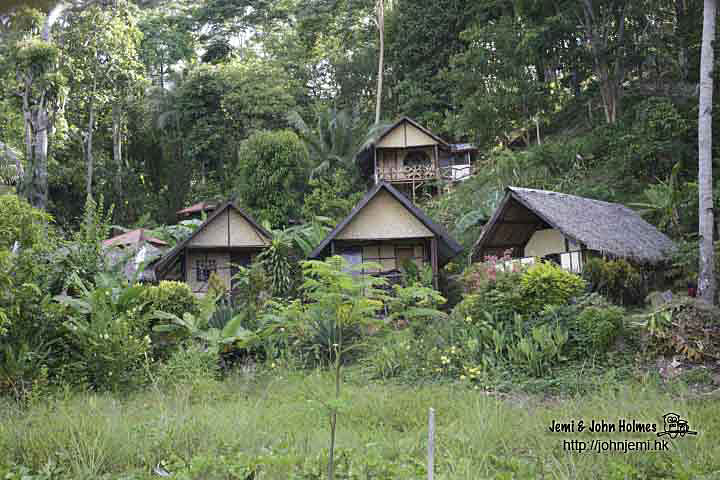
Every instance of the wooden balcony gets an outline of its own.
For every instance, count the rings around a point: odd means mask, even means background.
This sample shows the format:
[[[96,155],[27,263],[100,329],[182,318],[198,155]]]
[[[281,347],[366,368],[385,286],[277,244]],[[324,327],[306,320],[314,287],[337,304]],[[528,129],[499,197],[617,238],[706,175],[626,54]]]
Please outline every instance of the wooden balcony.
[[[377,174],[378,180],[384,180],[393,183],[417,183],[434,180],[459,181],[469,178],[476,173],[476,166],[467,164],[465,165],[444,166],[438,168],[428,165],[412,166],[408,166],[397,168],[386,167],[377,169]]]

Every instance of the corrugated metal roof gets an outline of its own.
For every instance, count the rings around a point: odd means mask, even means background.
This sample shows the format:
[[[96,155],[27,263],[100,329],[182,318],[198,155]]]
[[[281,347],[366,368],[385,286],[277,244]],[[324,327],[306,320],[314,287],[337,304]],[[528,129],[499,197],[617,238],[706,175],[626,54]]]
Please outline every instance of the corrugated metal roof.
[[[103,246],[107,247],[111,246],[132,245],[138,244],[144,241],[159,246],[168,246],[167,242],[151,236],[147,236],[143,228],[140,228],[126,232],[122,234],[103,241]]]
[[[211,202],[200,202],[180,210],[175,213],[178,215],[187,215],[200,212],[207,211],[211,211],[215,209],[216,205]]]

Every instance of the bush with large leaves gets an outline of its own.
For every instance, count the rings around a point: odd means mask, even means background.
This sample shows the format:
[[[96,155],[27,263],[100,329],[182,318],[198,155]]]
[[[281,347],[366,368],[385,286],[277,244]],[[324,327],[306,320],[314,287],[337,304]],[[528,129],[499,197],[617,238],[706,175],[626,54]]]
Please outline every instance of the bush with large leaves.
[[[52,366],[63,363],[61,358],[53,353],[61,334],[51,300],[52,285],[57,284],[61,273],[51,262],[59,244],[52,225],[52,217],[30,205],[16,195],[0,195],[0,295],[0,393],[8,392],[19,399],[23,398],[40,382],[47,380]]]
[[[57,301],[66,307],[67,319],[64,323],[67,332],[66,336],[70,362],[66,365],[67,379],[73,383],[86,384],[98,390],[116,390],[135,386],[143,381],[142,369],[151,359],[150,322],[156,312],[144,312],[143,285],[127,285],[123,278],[118,278],[108,274],[100,274],[95,277],[93,284],[83,281],[77,274],[73,274],[71,280],[72,289],[77,292],[76,296],[61,295],[56,297]]]

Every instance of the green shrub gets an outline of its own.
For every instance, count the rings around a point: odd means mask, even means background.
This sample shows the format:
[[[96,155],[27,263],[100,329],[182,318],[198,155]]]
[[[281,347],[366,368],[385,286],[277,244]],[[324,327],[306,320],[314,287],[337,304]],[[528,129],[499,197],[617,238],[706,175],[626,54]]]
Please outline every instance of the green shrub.
[[[159,311],[182,317],[186,312],[197,316],[199,312],[199,302],[188,285],[182,282],[162,280],[156,285],[148,286],[143,289],[141,299],[144,303],[143,311],[152,315]],[[167,320],[152,319],[151,324],[151,334],[153,355],[155,359],[167,358],[173,348],[179,344],[185,336],[183,332],[178,331],[172,332],[157,332],[153,330],[156,325],[168,322]]]
[[[103,250],[102,243],[110,235],[113,208],[105,209],[102,195],[97,202],[88,196],[79,228],[73,232],[72,237],[65,245],[63,257],[59,258],[58,265],[62,270],[63,288],[72,291],[72,286],[70,279],[74,273],[83,281],[92,281],[98,273],[109,271],[108,258]]]
[[[522,318],[517,316],[514,331],[508,342],[504,345],[507,352],[507,356],[511,365],[523,368],[528,374],[539,377],[547,373],[551,367],[563,360],[562,352],[568,339],[568,332],[559,325],[542,325],[532,326],[529,330],[522,323]]]
[[[587,281],[591,291],[600,293],[615,303],[623,305],[641,304],[647,295],[647,283],[642,272],[624,259],[607,260],[602,258],[590,258],[583,267],[583,276]]]
[[[522,273],[520,281],[520,293],[522,310],[527,313],[539,312],[546,305],[561,305],[566,303],[572,298],[582,292],[586,286],[585,281],[580,277],[560,267],[549,262],[541,262],[530,267]]]
[[[713,386],[715,383],[713,376],[712,370],[702,365],[682,371],[680,378],[685,384],[693,386],[703,386],[701,385]]]
[[[518,271],[512,271],[508,272],[496,272],[494,280],[489,282],[477,291],[480,300],[485,307],[485,310],[497,318],[508,320],[513,318],[514,314],[522,310],[523,300],[523,295],[521,288],[522,273]]]
[[[483,301],[483,298],[478,294],[473,294],[469,295],[466,295],[453,309],[451,313],[451,317],[462,321],[468,318],[472,320],[484,318],[484,313],[487,308]]]
[[[186,283],[175,281],[168,281],[164,280],[155,285],[146,287],[143,291],[142,296],[142,300],[146,303],[145,307],[146,311],[160,311],[173,314],[180,317],[187,312],[194,314],[198,314],[198,301],[191,289]]]
[[[413,284],[409,286],[393,285],[393,296],[388,300],[387,305],[390,320],[397,326],[404,326],[409,324],[412,328],[421,331],[431,325],[434,320],[442,319],[447,316],[436,308],[447,301],[435,289],[419,284]]]
[[[46,243],[48,235],[49,224],[53,218],[41,210],[32,207],[26,201],[15,195],[6,194],[0,196],[0,233],[0,250],[10,250],[17,241],[21,248],[31,248],[38,244]]]
[[[61,353],[64,346],[59,319],[53,306],[52,295],[58,292],[57,287],[65,278],[66,273],[52,263],[58,251],[58,239],[53,229],[51,217],[40,210],[31,207],[28,203],[13,195],[0,195],[0,276],[0,394],[9,393],[19,400],[23,399],[39,385],[45,384],[53,374],[51,367],[64,364],[65,359]]]
[[[605,355],[623,329],[625,312],[623,308],[611,304],[603,297],[596,293],[581,295],[574,304],[548,306],[536,315],[536,322],[542,324],[557,324],[568,330],[569,337],[567,354],[574,359],[585,359],[592,356]]]
[[[578,338],[580,344],[586,344],[584,349],[586,353],[599,352],[603,352],[610,348],[621,331],[624,315],[624,311],[619,307],[614,306],[604,307],[589,306],[583,310],[577,317],[577,324],[582,333],[582,337]]]
[[[497,372],[510,367],[520,369],[528,375],[542,376],[551,368],[564,360],[564,354],[569,337],[567,327],[556,322],[538,322],[535,318],[515,313],[511,318],[493,315],[483,302],[483,297],[479,295],[472,295],[465,298],[452,312],[449,320],[438,325],[436,329],[424,337],[424,346],[429,352],[428,357],[429,371],[479,382],[488,372]]]
[[[368,376],[373,379],[388,379],[398,377],[417,367],[417,358],[419,344],[410,329],[396,331],[391,331],[385,335],[380,335],[372,339],[362,362],[363,369]]]
[[[128,286],[123,283],[124,279],[119,280],[106,275],[98,275],[94,285],[88,285],[75,274],[71,280],[73,287],[78,293],[78,297],[59,296],[55,298],[67,308],[67,319],[64,323],[70,358],[66,368],[71,383],[87,384],[100,390],[113,390],[135,386],[145,380],[141,372],[152,358],[150,354],[151,343],[150,332],[151,313],[143,313],[143,286]]]
[[[355,204],[361,199],[363,195],[354,184],[352,176],[339,168],[333,170],[329,177],[321,177],[311,178],[308,183],[309,191],[304,198],[301,212],[304,219],[310,221],[317,217],[327,217],[332,219],[334,224],[340,222],[352,209]]]
[[[247,321],[248,325],[256,325],[258,322],[258,315],[270,298],[271,288],[270,281],[261,262],[255,262],[248,267],[237,266],[237,273],[233,276],[234,288],[232,301],[234,305],[240,306],[247,317]]]

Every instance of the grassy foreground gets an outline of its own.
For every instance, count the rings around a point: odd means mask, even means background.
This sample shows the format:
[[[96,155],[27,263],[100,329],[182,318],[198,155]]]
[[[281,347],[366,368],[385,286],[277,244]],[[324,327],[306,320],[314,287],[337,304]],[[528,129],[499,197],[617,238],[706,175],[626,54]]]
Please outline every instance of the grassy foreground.
[[[340,478],[424,478],[425,473],[428,408],[435,407],[437,420],[436,479],[525,478],[571,479],[580,478],[640,479],[651,478],[720,478],[720,401],[714,395],[694,396],[686,392],[662,393],[652,382],[607,386],[599,392],[573,398],[548,400],[537,397],[496,397],[457,383],[416,386],[349,383],[345,389],[348,401],[339,420]],[[271,376],[240,376],[221,382],[212,381],[178,386],[165,391],[154,389],[127,398],[87,394],[37,401],[27,409],[0,404],[0,478],[159,478],[150,472],[161,461],[174,478],[220,479],[276,479],[324,477],[328,430],[324,410],[315,399],[328,398],[333,384],[328,374],[275,373]],[[624,434],[552,433],[547,430],[552,421],[567,422],[574,420],[616,422],[620,418],[658,424],[662,431],[662,416],[669,411],[679,413],[699,435],[671,440],[669,452],[585,453],[563,451],[563,440],[615,440],[634,439],[655,441],[655,434]],[[20,472],[20,464],[37,476],[10,476],[6,471]]]

